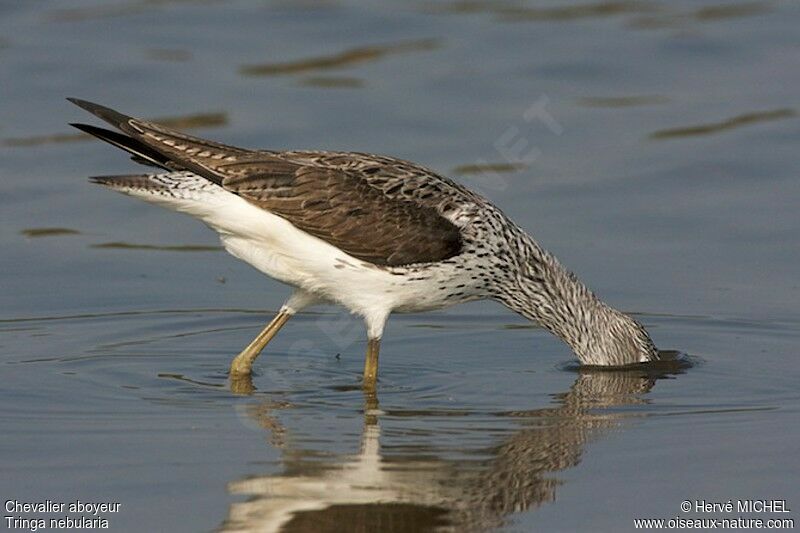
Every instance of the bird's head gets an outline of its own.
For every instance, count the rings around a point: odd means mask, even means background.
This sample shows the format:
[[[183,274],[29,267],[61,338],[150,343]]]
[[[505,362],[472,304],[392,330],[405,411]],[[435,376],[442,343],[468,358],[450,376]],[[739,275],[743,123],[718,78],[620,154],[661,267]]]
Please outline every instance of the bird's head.
[[[658,360],[658,352],[646,329],[638,322],[629,316],[598,301],[591,316],[587,316],[585,322],[567,326],[569,339],[565,338],[579,357],[582,363],[587,365],[620,366]]]

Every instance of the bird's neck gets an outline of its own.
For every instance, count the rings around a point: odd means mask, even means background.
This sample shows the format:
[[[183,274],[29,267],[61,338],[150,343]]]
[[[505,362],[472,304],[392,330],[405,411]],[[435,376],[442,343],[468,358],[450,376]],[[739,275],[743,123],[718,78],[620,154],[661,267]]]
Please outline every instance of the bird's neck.
[[[561,265],[556,258],[542,248],[529,236],[521,231],[512,245],[521,251],[512,277],[501,289],[497,299],[511,309],[546,328],[567,343],[584,364],[601,365],[622,365],[654,359],[655,348],[643,328],[631,318],[605,304],[590,291],[576,276]]]

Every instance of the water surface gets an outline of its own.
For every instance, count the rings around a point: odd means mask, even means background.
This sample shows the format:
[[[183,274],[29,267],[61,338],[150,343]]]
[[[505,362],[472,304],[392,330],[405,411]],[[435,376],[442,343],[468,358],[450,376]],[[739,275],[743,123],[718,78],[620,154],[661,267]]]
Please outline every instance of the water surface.
[[[798,355],[800,344],[800,188],[799,167],[800,6],[791,2],[676,1],[624,2],[318,2],[71,0],[57,3],[22,2],[0,5],[0,263],[4,277],[0,297],[1,495],[22,501],[119,501],[123,508],[110,522],[118,531],[337,531],[343,523],[364,531],[485,530],[523,531],[633,530],[633,518],[672,518],[684,500],[786,499],[793,518],[800,503]],[[136,171],[124,155],[71,130],[66,123],[92,120],[63,99],[66,95],[89,99],[232,144],[256,147],[342,149],[384,153],[411,159],[451,175],[492,199],[610,303],[637,316],[662,350],[678,350],[689,364],[615,372],[577,369],[566,345],[493,303],[477,303],[431,314],[392,317],[385,336],[377,397],[364,397],[358,386],[366,343],[360,322],[330,307],[294,317],[258,361],[252,381],[230,384],[225,373],[230,360],[278,309],[289,291],[222,252],[214,234],[196,221],[90,185],[85,176]]]

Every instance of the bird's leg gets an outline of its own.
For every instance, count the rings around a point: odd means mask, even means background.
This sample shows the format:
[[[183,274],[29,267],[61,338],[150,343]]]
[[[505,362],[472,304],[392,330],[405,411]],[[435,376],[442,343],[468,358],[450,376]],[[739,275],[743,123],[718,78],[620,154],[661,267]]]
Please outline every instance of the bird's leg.
[[[382,308],[376,308],[370,310],[364,315],[368,341],[362,385],[363,390],[368,393],[370,392],[374,393],[376,387],[380,342],[386,322],[391,310]]]
[[[365,391],[375,391],[377,377],[380,342],[380,338],[370,338],[368,342],[363,376],[362,387]]]
[[[282,309],[275,317],[243,351],[235,357],[230,366],[230,376],[241,376],[251,374],[252,365],[254,361],[268,343],[277,333],[293,314],[285,309]]]
[[[243,351],[235,357],[231,364],[230,369],[231,384],[233,389],[236,381],[242,382],[241,377],[250,376],[253,363],[263,349],[277,333],[292,315],[317,302],[317,297],[301,289],[296,289],[284,304],[275,317]],[[245,379],[243,387],[245,392],[250,388],[250,393],[253,389],[252,382],[248,385]]]
[[[381,412],[379,409],[379,404],[376,390],[363,390],[364,402],[364,422],[365,428],[373,427],[378,425],[378,419]]]
[[[243,396],[251,396],[256,390],[251,374],[230,374],[229,381],[230,389],[232,393]]]

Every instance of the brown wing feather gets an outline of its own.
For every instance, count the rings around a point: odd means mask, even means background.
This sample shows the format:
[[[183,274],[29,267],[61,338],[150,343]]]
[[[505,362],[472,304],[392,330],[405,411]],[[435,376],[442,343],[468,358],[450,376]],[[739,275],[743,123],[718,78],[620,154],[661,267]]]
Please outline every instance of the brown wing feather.
[[[133,118],[96,104],[74,99],[69,100],[115,126],[138,141],[164,155],[178,167],[195,172],[260,207],[284,218],[299,228],[337,247],[356,258],[378,265],[391,266],[440,261],[458,254],[462,248],[459,228],[439,213],[430,201],[425,203],[400,195],[388,195],[368,182],[375,177],[356,168],[346,169],[315,165],[307,160],[301,162],[283,158],[279,152],[251,151],[190,136],[153,123]]]
[[[224,179],[222,186],[261,207],[286,219],[299,228],[330,243],[355,257],[378,265],[393,266],[440,261],[457,254],[461,248],[460,234],[457,227],[431,207],[419,205],[413,202],[389,198],[357,176],[335,169],[296,165],[291,173],[285,172],[285,166],[292,166],[284,162],[279,172],[268,164],[261,167],[267,172],[254,172]]]

